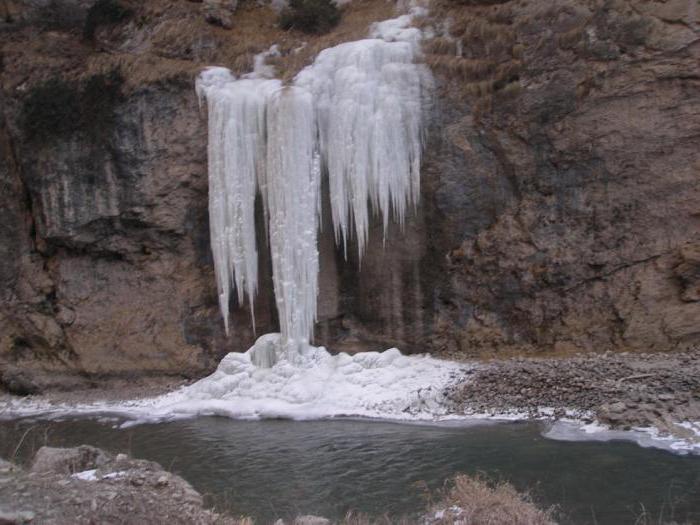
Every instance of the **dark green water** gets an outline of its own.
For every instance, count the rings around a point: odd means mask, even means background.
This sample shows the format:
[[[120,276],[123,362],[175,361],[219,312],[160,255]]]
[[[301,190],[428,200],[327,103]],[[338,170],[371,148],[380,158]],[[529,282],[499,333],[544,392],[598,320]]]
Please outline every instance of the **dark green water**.
[[[196,419],[115,429],[115,423],[84,420],[56,422],[18,421],[0,422],[0,456],[11,457],[24,434],[29,430],[17,451],[16,460],[27,459],[40,445],[69,446],[88,444],[154,461],[183,476],[218,508],[256,517],[259,524],[299,514],[313,514],[336,518],[350,509],[375,514],[405,515],[420,511],[424,505],[416,484],[424,481],[431,489],[441,486],[445,478],[459,472],[472,473],[479,471],[511,482],[519,489],[529,489],[540,505],[559,504],[564,523],[633,524],[644,508],[655,517],[652,523],[671,521],[700,523],[700,456],[678,456],[662,451],[642,448],[630,443],[558,442],[542,438],[538,424],[528,423],[472,426],[467,428],[411,425],[349,420],[306,422],[280,421],[236,421],[222,418],[204,417]]]

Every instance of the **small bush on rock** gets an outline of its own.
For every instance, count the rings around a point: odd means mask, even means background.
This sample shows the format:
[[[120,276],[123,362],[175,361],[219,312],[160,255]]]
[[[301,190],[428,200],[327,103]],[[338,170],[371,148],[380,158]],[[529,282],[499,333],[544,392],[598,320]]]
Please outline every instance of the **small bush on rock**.
[[[337,25],[341,16],[340,12],[334,3],[330,0],[290,0],[289,6],[280,12],[279,24],[282,29],[295,29],[307,33],[319,34],[327,32]]]
[[[103,26],[116,24],[131,17],[133,13],[131,10],[125,7],[115,0],[97,0],[93,6],[88,11],[84,26],[83,35],[85,39],[90,40],[94,39],[95,32],[99,26]]]

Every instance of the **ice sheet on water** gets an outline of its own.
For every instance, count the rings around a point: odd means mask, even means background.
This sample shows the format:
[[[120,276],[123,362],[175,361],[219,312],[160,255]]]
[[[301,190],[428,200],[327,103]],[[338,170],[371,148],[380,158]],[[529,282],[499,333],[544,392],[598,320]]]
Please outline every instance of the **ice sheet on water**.
[[[569,421],[561,420],[555,422],[543,435],[548,438],[563,441],[610,441],[617,440],[633,442],[643,447],[657,448],[681,454],[700,454],[700,422],[682,422],[677,425],[689,431],[687,438],[665,434],[653,427],[636,427],[629,430],[619,430],[613,429],[599,422],[585,423],[573,420]]]

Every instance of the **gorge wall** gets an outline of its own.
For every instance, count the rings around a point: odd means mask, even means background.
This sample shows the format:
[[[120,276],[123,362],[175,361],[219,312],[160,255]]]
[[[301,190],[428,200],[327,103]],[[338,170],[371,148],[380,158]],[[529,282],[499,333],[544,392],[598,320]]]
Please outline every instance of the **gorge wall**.
[[[606,351],[664,351],[700,345],[700,9],[693,0],[541,1],[532,0],[443,2],[432,7],[435,38],[425,43],[426,59],[438,80],[423,163],[421,204],[402,232],[392,224],[384,246],[381,220],[371,227],[368,248],[360,268],[350,247],[347,260],[335,249],[328,216],[320,240],[320,296],[316,342],[332,350],[399,349],[467,357]],[[0,132],[0,361],[6,377],[21,370],[39,383],[61,385],[113,375],[170,374],[194,377],[209,372],[226,352],[246,350],[255,339],[247,308],[232,308],[232,335],[226,338],[218,309],[207,218],[206,113],[200,110],[193,88],[194,77],[204,65],[220,64],[242,73],[252,68],[252,57],[277,42],[283,53],[277,65],[286,78],[323,47],[366,36],[369,22],[391,17],[392,5],[376,0],[355,0],[347,5],[340,25],[326,36],[311,36],[278,30],[272,9],[243,1],[230,16],[231,28],[211,24],[211,2],[125,2],[129,15],[84,34],[91,1],[7,0],[1,2]],[[255,305],[257,335],[278,329],[268,261],[262,256],[260,290]]]

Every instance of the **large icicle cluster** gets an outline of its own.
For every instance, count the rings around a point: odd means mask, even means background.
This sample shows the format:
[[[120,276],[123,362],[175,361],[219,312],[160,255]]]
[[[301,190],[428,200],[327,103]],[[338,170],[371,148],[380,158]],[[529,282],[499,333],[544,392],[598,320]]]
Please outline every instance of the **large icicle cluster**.
[[[416,64],[420,31],[410,27],[412,14],[373,25],[370,39],[346,43],[321,52],[312,65],[299,72],[292,85],[284,88],[279,80],[267,78],[269,70],[260,59],[255,72],[238,80],[225,68],[209,68],[197,79],[197,94],[207,100],[209,116],[209,165],[211,238],[221,310],[228,330],[229,291],[235,286],[240,303],[246,295],[251,303],[257,288],[257,250],[255,238],[255,191],[261,192],[268,228],[273,270],[273,279],[283,343],[291,348],[308,343],[315,323],[319,268],[317,242],[320,208],[321,172],[328,173],[332,217],[337,242],[346,248],[348,239],[356,235],[360,258],[365,253],[371,208],[382,215],[385,231],[391,215],[402,225],[406,210],[418,201],[424,93],[431,79],[426,67]]]

